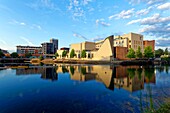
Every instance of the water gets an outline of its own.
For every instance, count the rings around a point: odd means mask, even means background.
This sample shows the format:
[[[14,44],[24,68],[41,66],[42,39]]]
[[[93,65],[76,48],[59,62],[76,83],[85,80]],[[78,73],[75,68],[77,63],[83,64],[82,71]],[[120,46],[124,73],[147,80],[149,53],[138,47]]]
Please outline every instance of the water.
[[[170,102],[170,67],[166,66],[158,67],[151,67],[129,66],[124,67],[120,66],[114,67],[115,66],[105,65],[57,65],[59,66],[49,67],[48,66],[36,67],[36,66],[24,69],[12,69],[0,70],[0,113],[73,113],[130,113],[136,112],[134,113],[144,112],[150,109],[157,109],[161,104],[165,103]]]

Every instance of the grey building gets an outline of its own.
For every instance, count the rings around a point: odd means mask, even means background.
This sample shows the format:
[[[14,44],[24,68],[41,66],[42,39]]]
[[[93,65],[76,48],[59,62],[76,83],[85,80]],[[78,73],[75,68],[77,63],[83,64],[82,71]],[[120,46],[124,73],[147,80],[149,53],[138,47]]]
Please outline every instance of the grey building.
[[[50,39],[50,42],[46,42],[41,44],[42,46],[42,53],[45,54],[55,54],[58,49],[58,39]]]

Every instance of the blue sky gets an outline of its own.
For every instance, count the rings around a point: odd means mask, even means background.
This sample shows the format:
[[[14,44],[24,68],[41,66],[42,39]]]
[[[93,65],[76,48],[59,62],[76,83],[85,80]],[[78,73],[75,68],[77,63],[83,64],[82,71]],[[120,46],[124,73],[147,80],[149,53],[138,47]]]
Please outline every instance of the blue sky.
[[[156,48],[170,48],[170,0],[16,0],[0,0],[0,48],[9,50],[10,51],[16,51],[16,45],[28,45],[39,46],[43,42],[48,42],[51,38],[55,38],[59,39],[59,47],[68,47],[72,43],[87,41],[96,41],[105,38],[110,35],[120,35],[131,32],[139,33],[144,35],[144,39],[150,40],[155,39],[156,41]]]

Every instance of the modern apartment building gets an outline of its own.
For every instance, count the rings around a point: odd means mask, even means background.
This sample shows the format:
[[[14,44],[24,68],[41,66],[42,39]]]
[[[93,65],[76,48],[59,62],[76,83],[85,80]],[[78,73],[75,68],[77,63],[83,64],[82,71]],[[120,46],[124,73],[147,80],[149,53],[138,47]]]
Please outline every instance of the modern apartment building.
[[[22,46],[20,45],[15,47],[17,47],[17,53],[20,54],[24,54],[28,53],[35,54],[42,54],[42,47],[30,46]]]
[[[54,47],[54,51],[55,53],[58,49],[58,39],[52,39],[54,38],[50,39],[50,43],[53,43]]]
[[[50,42],[45,42],[41,44],[42,46],[42,53],[45,54],[55,54],[58,49],[58,40],[56,39],[50,39]]]
[[[127,47],[128,49],[131,48],[135,50],[136,51],[140,45],[142,53],[144,49],[143,44],[143,35],[134,33],[127,33],[129,34],[125,34],[121,36],[115,36],[114,43],[115,48],[116,46]]]

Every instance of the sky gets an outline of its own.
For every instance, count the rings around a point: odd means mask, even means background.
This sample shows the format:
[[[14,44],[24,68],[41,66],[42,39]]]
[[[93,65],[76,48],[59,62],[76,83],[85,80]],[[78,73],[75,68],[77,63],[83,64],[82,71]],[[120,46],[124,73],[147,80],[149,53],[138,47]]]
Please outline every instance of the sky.
[[[156,48],[170,48],[170,0],[0,0],[0,48],[8,50],[11,52],[16,51],[16,46],[18,45],[41,46],[41,43],[45,42],[49,42],[50,38],[55,38],[59,40],[59,48],[64,47],[69,47],[69,45],[73,43],[77,43],[87,41],[92,41],[94,42],[105,38],[111,35],[120,35],[125,34],[131,32],[138,33],[144,35],[144,40],[156,40]]]

